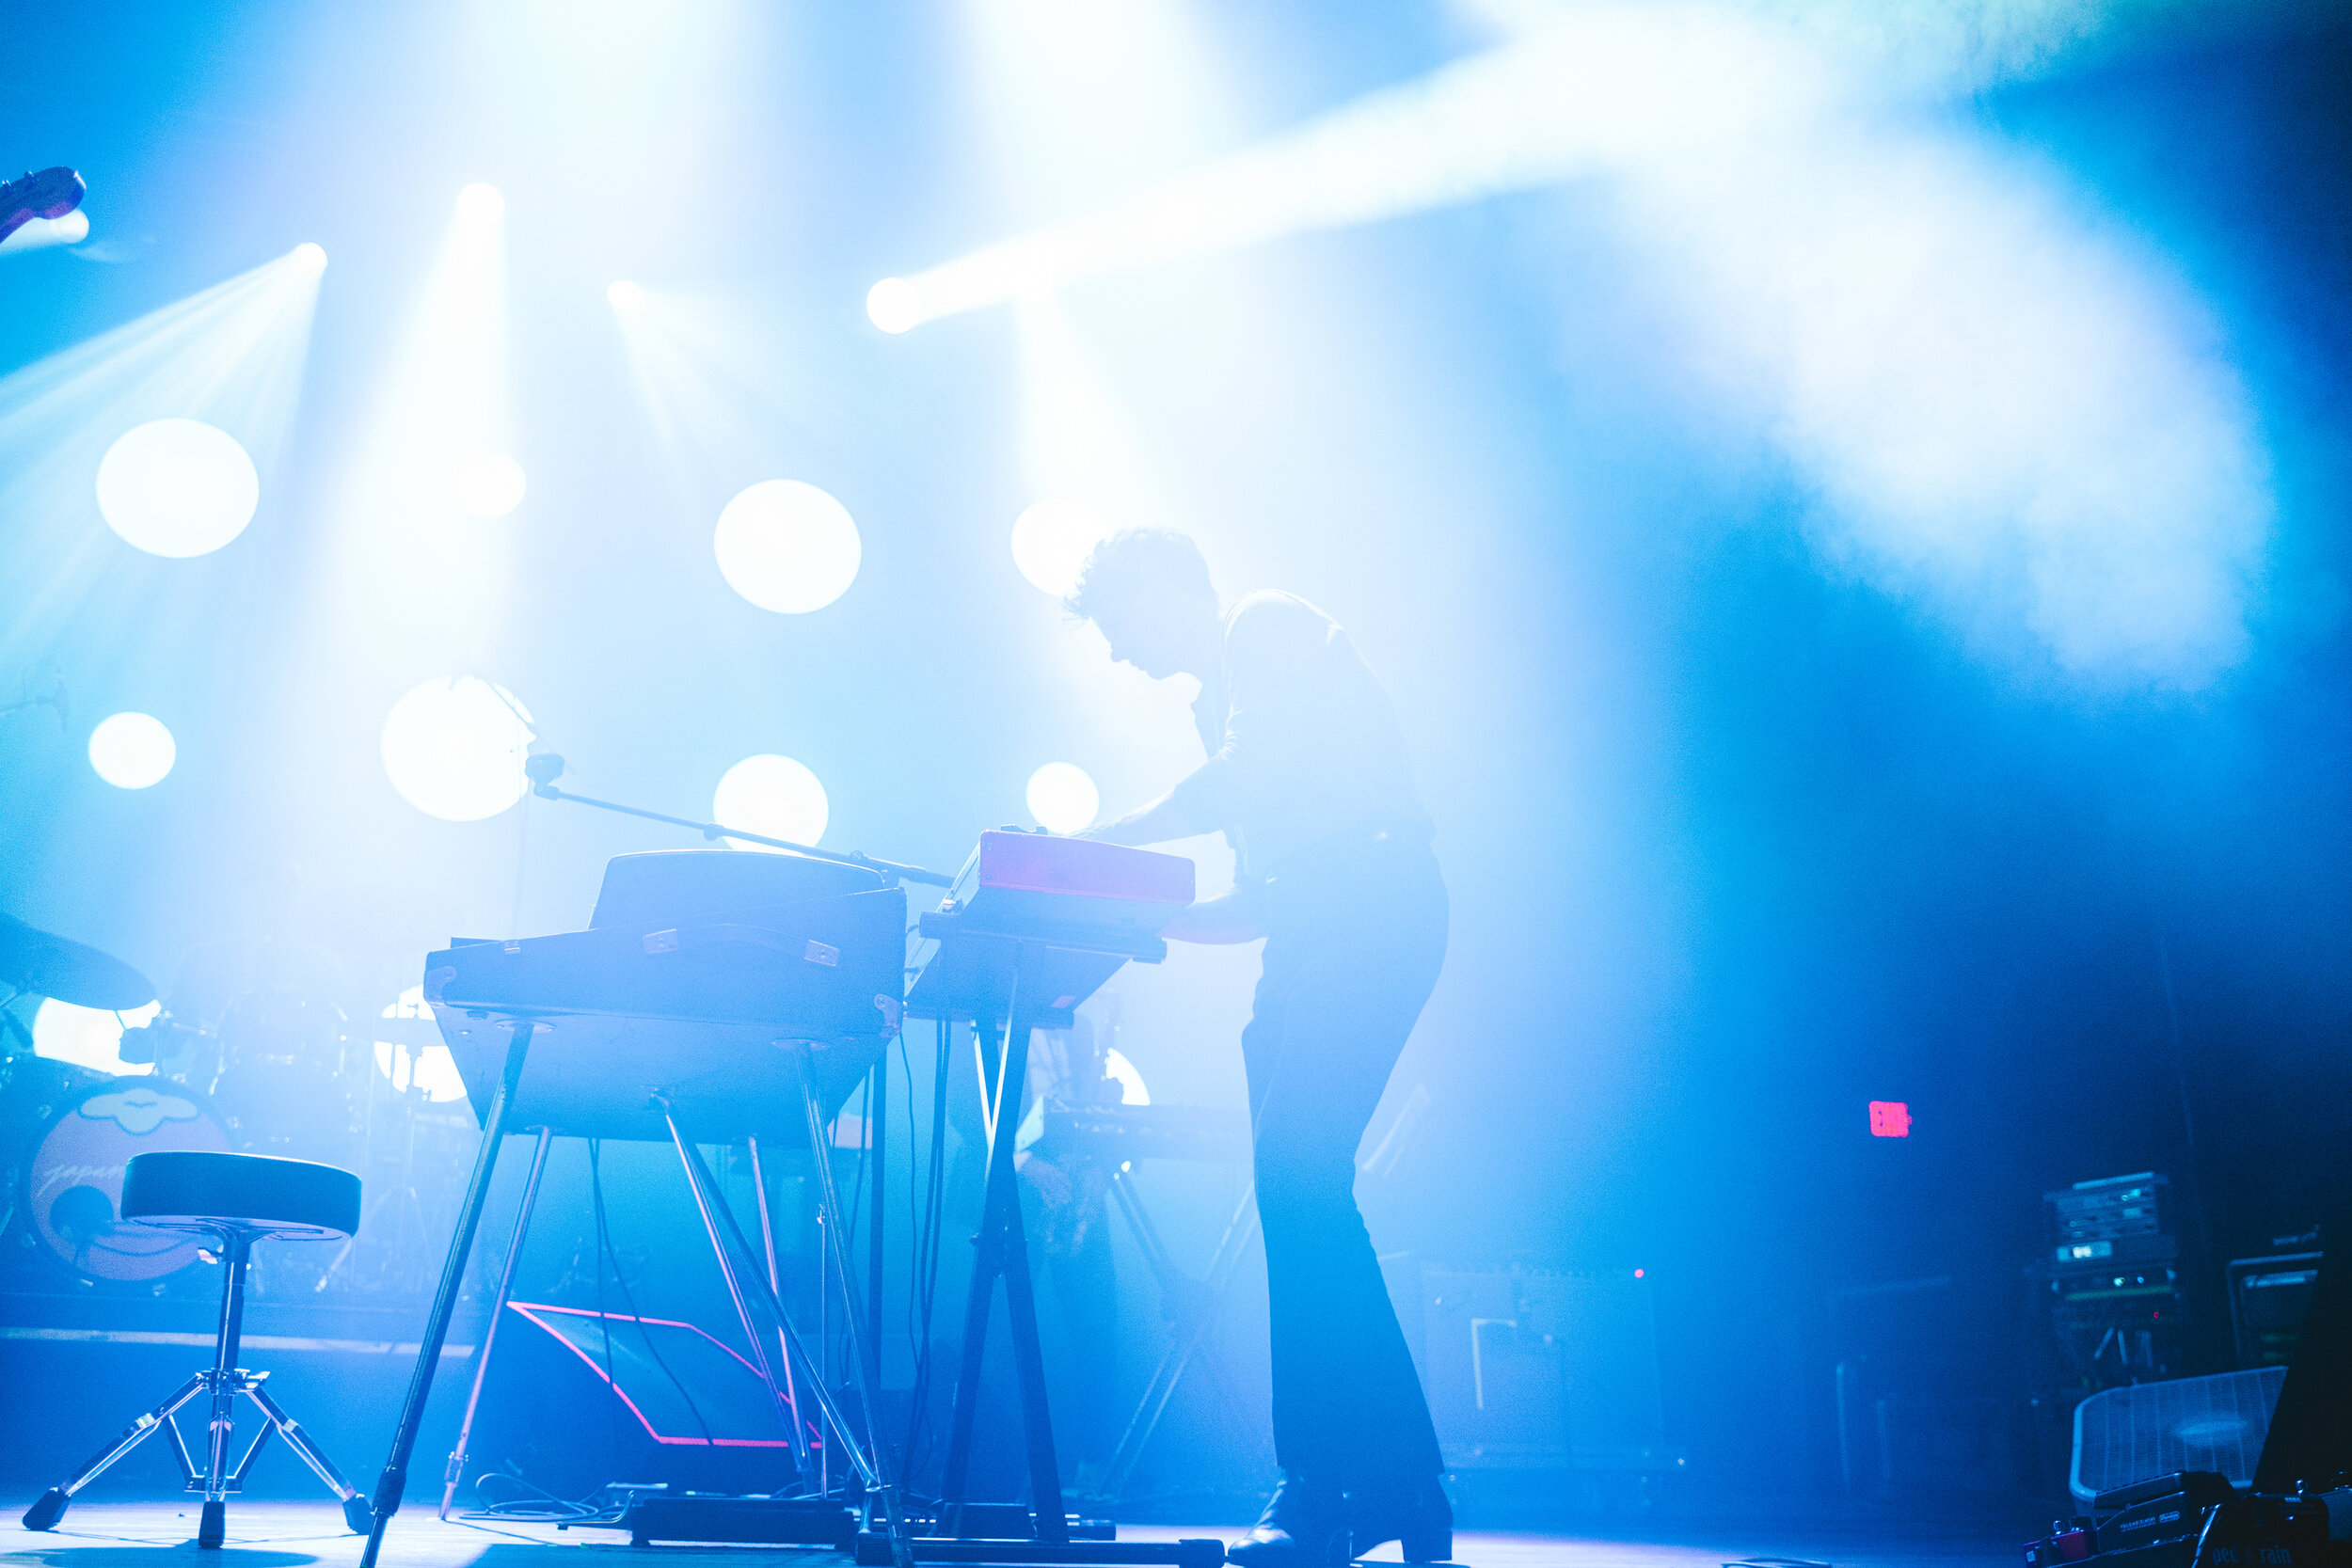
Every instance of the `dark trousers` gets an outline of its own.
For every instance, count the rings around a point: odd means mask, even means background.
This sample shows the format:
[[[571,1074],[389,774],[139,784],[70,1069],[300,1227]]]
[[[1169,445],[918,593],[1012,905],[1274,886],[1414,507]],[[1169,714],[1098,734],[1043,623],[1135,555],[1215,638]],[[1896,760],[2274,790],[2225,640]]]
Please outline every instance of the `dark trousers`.
[[[1366,834],[1306,850],[1275,867],[1267,884],[1264,964],[1243,1044],[1253,1117],[1257,1204],[1263,1227],[1271,1326],[1273,1423],[1277,1458],[1285,1470],[1358,1490],[1434,1476],[1442,1465],[1425,1400],[1354,1195],[1356,1153],[1399,1054],[1437,979],[1446,945],[1449,900],[1427,844],[1406,837]]]

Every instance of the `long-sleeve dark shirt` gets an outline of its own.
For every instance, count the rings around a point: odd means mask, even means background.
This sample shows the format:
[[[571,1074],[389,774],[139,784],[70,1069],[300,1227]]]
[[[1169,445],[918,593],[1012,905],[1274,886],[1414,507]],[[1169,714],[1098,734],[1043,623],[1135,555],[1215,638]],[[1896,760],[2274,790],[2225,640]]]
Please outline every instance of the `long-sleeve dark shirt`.
[[[1390,697],[1343,628],[1313,605],[1288,594],[1264,590],[1240,598],[1225,616],[1220,667],[1206,677],[1192,711],[1210,757],[1173,792],[1189,823],[1201,832],[1222,830],[1235,849],[1244,878],[1260,878],[1293,852],[1345,832],[1385,827],[1427,835],[1430,824],[1413,784],[1404,737]]]

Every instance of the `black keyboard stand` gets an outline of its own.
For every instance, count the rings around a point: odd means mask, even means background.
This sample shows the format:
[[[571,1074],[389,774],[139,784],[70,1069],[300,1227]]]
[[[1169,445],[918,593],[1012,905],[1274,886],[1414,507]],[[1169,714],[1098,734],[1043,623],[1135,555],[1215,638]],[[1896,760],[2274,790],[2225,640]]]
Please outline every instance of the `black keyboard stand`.
[[[1039,1027],[1068,1027],[1072,1009],[1125,960],[1160,961],[1167,948],[1156,937],[1100,937],[1060,932],[1040,937],[974,928],[948,913],[922,916],[921,935],[940,942],[937,968],[919,977],[907,1004],[910,1014],[972,1021],[978,1037],[998,1040],[993,1071],[985,1073],[983,1115],[988,1142],[985,1198],[966,1309],[949,1444],[942,1483],[940,1536],[912,1542],[915,1561],[1006,1564],[1178,1564],[1182,1568],[1206,1568],[1223,1560],[1222,1544],[1206,1540],[1152,1543],[1072,1539],[1060,1487],[1014,1161],[1031,1035]],[[976,1426],[989,1320],[999,1280],[1004,1287],[1030,1482],[1030,1536],[980,1536],[964,1530],[965,1487]],[[880,1562],[882,1542],[869,1535],[860,1540],[859,1562]],[[975,1509],[971,1517],[999,1517],[1002,1509]]]

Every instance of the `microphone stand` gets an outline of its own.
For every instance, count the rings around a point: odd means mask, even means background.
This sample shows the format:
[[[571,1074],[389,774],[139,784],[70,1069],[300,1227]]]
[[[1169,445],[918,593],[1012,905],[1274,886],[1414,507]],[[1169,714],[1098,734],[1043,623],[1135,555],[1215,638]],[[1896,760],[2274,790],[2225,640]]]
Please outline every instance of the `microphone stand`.
[[[744,840],[818,860],[858,867],[896,880],[946,887],[953,887],[954,878],[920,867],[873,858],[859,852],[834,852],[792,841],[660,813],[558,789],[554,782],[564,772],[564,758],[548,752],[526,759],[525,770],[532,783],[532,793],[543,799],[577,803],[601,810],[691,830],[711,842],[724,837]]]

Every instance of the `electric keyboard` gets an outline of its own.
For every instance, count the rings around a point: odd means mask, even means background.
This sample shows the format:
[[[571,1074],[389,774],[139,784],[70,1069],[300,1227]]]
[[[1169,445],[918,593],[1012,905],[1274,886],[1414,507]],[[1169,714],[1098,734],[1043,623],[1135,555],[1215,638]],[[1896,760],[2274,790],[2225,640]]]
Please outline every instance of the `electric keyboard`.
[[[805,1143],[805,1111],[779,1040],[807,1040],[820,1102],[830,1117],[898,1029],[906,912],[904,894],[860,868],[760,851],[686,850],[619,856],[610,863],[590,929],[512,941],[458,939],[427,958],[424,991],[479,1117],[486,1120],[514,1019],[539,1023],[512,1124],[551,1127],[558,1134],[669,1141],[665,1108],[696,1141],[729,1142],[749,1135]]]
[[[1071,1012],[1127,961],[1159,962],[1167,953],[1158,932],[1195,899],[1194,865],[1184,857],[1098,842],[1009,829],[984,832],[940,909],[921,915],[908,950],[908,1011],[916,1016],[999,1021],[1016,1005],[1026,1022],[1043,1027],[1068,1027]]]

